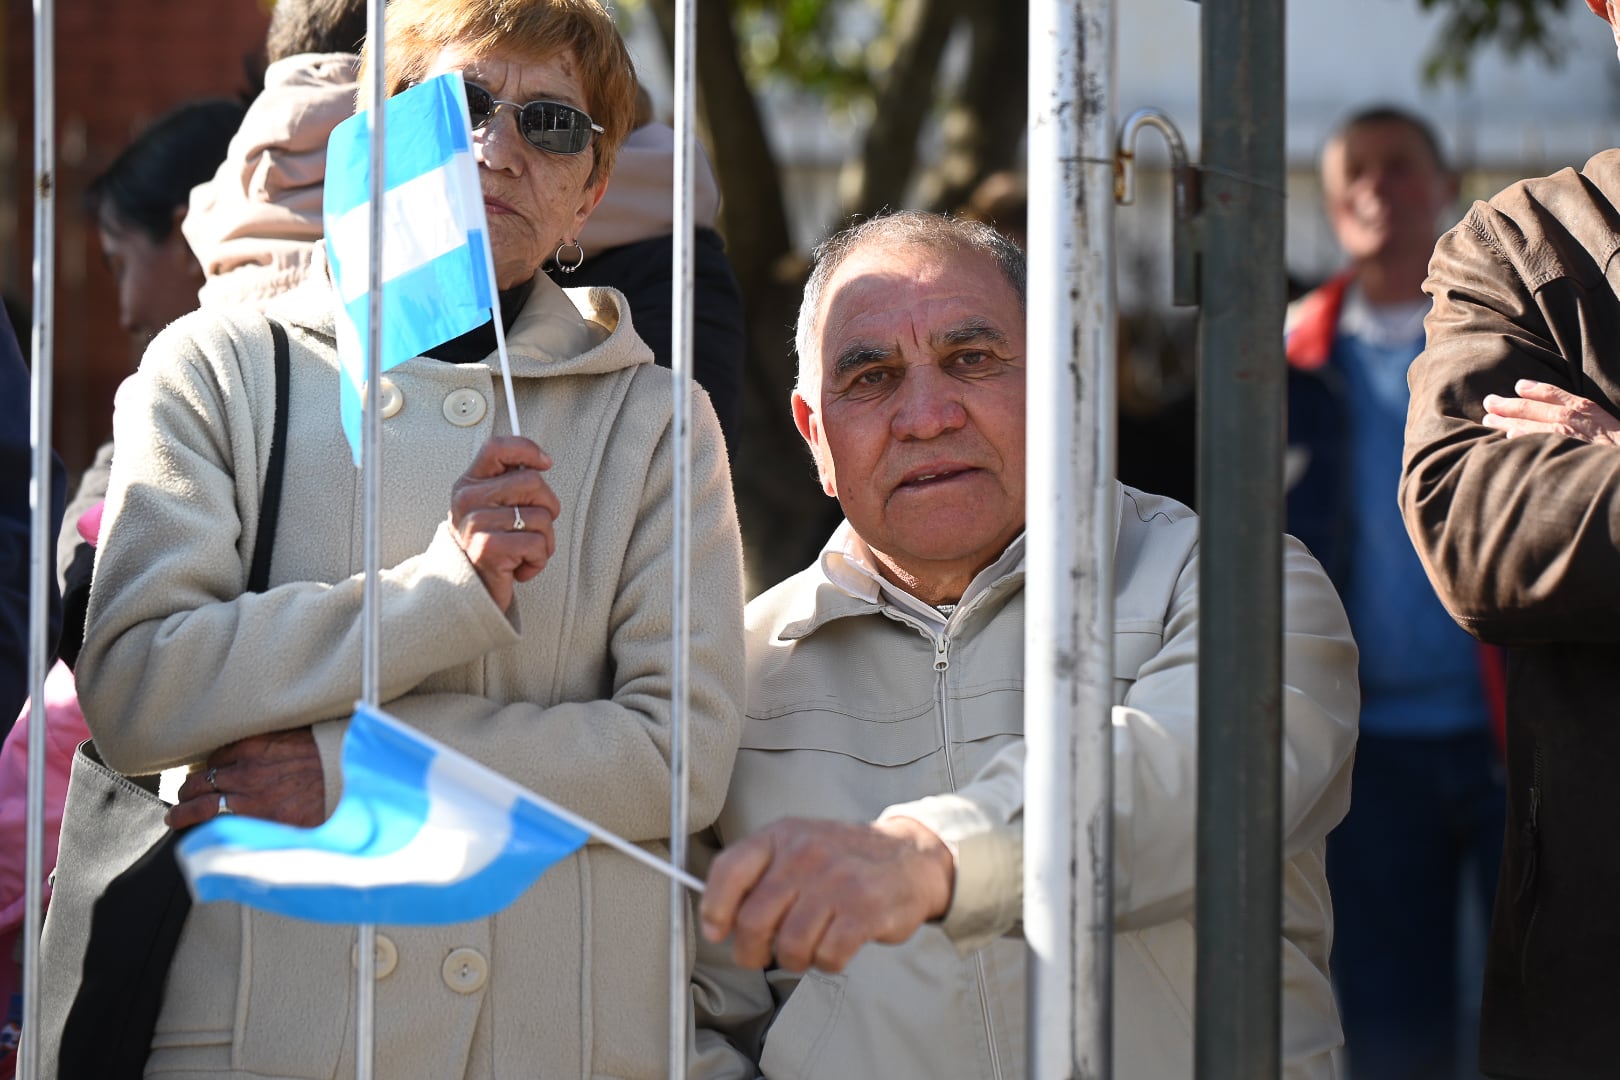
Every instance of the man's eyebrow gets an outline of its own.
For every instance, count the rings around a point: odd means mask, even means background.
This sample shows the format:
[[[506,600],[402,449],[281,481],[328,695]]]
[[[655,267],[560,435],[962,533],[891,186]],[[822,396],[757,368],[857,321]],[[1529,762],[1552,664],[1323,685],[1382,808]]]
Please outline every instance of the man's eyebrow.
[[[894,350],[877,345],[856,342],[846,346],[835,358],[831,372],[835,379],[842,377],[871,364],[881,362],[892,355]]]
[[[961,345],[984,341],[1004,345],[1008,343],[1007,336],[989,320],[973,319],[934,335],[938,343],[946,345]]]

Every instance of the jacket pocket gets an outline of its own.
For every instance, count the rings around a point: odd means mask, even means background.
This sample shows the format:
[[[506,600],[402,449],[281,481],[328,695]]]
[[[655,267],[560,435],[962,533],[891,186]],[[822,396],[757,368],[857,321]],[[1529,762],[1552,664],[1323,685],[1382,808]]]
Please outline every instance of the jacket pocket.
[[[768,1031],[759,1063],[761,1073],[772,1080],[802,1080],[812,1075],[821,1047],[836,1026],[843,1005],[846,979],[812,970],[805,973],[778,1012]]]
[[[799,709],[767,717],[747,716],[740,741],[740,749],[770,751],[815,750],[841,755],[871,764],[888,767],[908,764],[939,750],[939,735],[932,699],[896,717],[876,719],[856,713],[824,709]]]

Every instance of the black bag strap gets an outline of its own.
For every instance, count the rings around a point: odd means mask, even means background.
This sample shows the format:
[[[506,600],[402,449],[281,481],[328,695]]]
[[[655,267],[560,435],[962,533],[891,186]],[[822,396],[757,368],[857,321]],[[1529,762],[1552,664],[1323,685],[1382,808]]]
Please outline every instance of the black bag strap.
[[[174,853],[180,834],[170,831],[110,884],[95,904],[78,989],[64,1024],[58,1059],[57,1080],[139,1080],[144,1071],[163,998],[168,972],[192,902]],[[249,592],[266,592],[283,485],[290,386],[290,361],[287,334],[280,322],[268,320],[274,342],[276,390],[272,443],[248,588]]]
[[[284,472],[290,389],[290,363],[289,346],[285,328],[277,321],[269,319],[269,327],[273,338],[276,387],[275,408],[271,449],[260,512],[259,524],[247,588],[249,592],[265,592],[269,586],[270,561],[279,515]]]

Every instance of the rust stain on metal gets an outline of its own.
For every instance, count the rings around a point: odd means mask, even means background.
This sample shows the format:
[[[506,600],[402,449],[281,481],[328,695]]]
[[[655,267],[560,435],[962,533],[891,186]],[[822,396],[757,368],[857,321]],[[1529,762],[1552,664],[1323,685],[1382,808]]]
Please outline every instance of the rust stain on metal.
[[[36,185],[38,193],[46,198],[50,198],[54,190],[54,173],[50,171],[42,172],[37,178]]]

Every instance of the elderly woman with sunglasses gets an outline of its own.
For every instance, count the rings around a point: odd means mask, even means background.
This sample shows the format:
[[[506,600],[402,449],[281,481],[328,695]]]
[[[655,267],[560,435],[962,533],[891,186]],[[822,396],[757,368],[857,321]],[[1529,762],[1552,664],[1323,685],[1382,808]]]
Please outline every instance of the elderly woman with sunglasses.
[[[561,249],[564,259],[604,189],[633,115],[634,71],[610,17],[595,0],[392,0],[387,13],[386,82],[393,92],[452,69],[465,76],[521,426],[537,443],[509,435],[490,325],[390,371],[382,389],[382,704],[395,715],[622,836],[663,854],[669,837],[673,426],[669,374],[653,365],[618,292],[558,289],[538,270]],[[268,591],[246,595],[275,415],[272,331],[259,313],[213,311],[186,317],[159,337],[118,399],[115,464],[81,669],[85,713],[107,763],[129,773],[193,766],[169,821],[180,828],[229,812],[313,825],[336,804],[343,720],[360,692],[362,519],[359,481],[339,426],[332,290],[323,280],[270,308],[292,343],[285,474]],[[381,1077],[666,1076],[667,891],[664,879],[618,853],[594,845],[552,869],[510,908],[491,918],[439,928],[379,927],[375,1073]],[[298,923],[224,903],[193,907],[172,964],[146,1076],[343,1077],[354,1069],[354,929]],[[737,743],[741,688],[741,551],[725,456],[712,410],[699,394],[692,434],[691,827],[706,826],[718,812]]]

